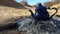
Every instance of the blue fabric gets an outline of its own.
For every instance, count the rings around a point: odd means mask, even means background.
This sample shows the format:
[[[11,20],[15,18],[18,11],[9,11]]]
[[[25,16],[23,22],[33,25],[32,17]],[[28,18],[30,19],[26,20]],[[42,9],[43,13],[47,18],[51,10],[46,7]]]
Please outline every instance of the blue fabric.
[[[45,7],[41,5],[39,6],[35,9],[34,19],[37,20],[44,20],[44,15],[45,17],[46,20],[46,17],[49,18],[49,14],[46,8],[47,7]]]
[[[47,13],[46,7],[45,7],[41,5],[42,6],[38,6],[35,10],[37,12],[34,12],[39,14],[40,12],[40,14],[43,13]]]
[[[35,9],[38,10],[46,9],[46,7],[45,7],[41,5],[42,6],[39,6]]]

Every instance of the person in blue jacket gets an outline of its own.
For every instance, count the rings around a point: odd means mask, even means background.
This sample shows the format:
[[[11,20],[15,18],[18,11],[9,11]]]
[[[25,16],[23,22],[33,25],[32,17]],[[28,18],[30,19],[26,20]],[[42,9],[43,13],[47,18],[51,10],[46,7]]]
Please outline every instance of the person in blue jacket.
[[[40,3],[39,3],[35,10],[34,19],[38,21],[45,21],[49,19],[49,14],[46,7],[44,6]]]

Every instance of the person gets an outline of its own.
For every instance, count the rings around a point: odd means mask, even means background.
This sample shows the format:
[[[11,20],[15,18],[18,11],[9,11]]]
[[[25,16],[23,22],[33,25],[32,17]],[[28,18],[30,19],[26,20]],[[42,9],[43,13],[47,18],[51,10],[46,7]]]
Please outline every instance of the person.
[[[49,20],[49,14],[46,7],[44,6],[40,3],[39,3],[35,10],[34,19],[38,21],[44,21]]]

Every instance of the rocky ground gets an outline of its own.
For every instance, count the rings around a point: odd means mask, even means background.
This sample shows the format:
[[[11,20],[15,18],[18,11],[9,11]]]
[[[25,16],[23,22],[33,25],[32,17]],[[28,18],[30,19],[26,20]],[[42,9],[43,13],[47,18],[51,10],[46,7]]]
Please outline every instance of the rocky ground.
[[[35,26],[33,19],[29,18],[21,18],[23,19],[19,21],[18,24],[21,24],[18,29],[20,32],[26,32],[32,34],[32,33],[39,34],[60,34],[60,17],[55,17],[51,20],[53,21],[42,21],[38,22]],[[51,25],[54,24],[53,26]],[[23,24],[23,22],[24,22],[24,23]]]
[[[28,25],[32,20],[30,19],[32,18],[27,17],[23,17],[20,19],[18,20],[22,20],[24,23],[27,22],[25,25],[25,28],[27,24],[28,26],[30,28],[26,30],[29,30],[31,28],[33,28],[31,29],[37,32],[38,33],[37,31],[39,31],[40,34],[60,34],[60,17],[54,17],[54,22],[57,26],[58,30],[57,28],[56,32],[51,32],[53,33],[46,31],[40,31],[43,29],[45,28],[43,28],[40,30],[39,25],[41,26],[42,24],[37,24],[36,26],[32,25],[31,26],[33,27],[31,27]],[[30,33],[22,32],[22,33],[17,30],[17,29],[9,29],[11,30],[6,30],[0,31],[0,34],[28,34]],[[38,25],[38,30],[36,30],[36,29]],[[46,21],[44,22],[48,23]],[[45,24],[47,25],[49,24]],[[32,34],[31,32],[30,34]],[[24,20],[25,20],[25,21],[24,22]],[[21,21],[21,23],[22,23],[22,22]],[[49,27],[50,27],[50,26],[49,25]],[[22,27],[22,29],[23,29],[23,28]],[[28,31],[28,32],[29,32],[30,31]],[[33,32],[34,31],[32,31],[32,32]],[[28,23],[28,22],[29,22],[29,23]]]

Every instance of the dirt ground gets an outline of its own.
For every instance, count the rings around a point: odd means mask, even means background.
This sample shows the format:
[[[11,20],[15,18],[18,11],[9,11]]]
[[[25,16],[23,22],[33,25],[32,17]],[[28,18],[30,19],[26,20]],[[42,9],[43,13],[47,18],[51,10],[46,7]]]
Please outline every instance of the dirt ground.
[[[19,34],[19,32],[15,29],[11,30],[9,30],[1,31],[0,34]]]

